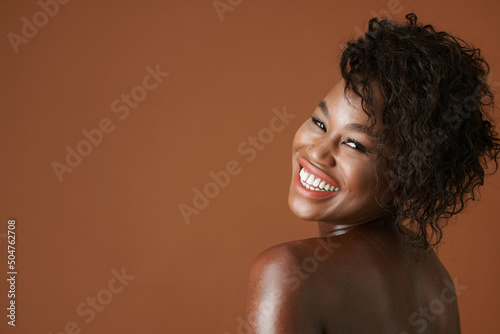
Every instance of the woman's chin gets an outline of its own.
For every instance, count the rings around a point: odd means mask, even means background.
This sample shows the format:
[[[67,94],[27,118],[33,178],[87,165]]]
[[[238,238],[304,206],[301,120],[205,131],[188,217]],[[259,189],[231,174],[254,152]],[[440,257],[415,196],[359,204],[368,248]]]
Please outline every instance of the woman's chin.
[[[317,221],[322,220],[321,213],[316,212],[311,206],[305,203],[301,203],[300,199],[296,198],[292,192],[289,197],[289,201],[288,202],[290,210],[294,215],[301,219],[308,221]]]

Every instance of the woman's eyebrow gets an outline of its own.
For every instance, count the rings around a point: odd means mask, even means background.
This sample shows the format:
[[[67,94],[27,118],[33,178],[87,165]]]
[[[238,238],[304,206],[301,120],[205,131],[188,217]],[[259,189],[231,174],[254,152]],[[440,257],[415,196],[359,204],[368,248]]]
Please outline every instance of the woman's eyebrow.
[[[366,126],[365,126],[358,124],[353,123],[346,125],[346,127],[347,131],[348,130],[360,132],[376,138],[378,137],[378,133],[371,128]],[[327,103],[323,100],[319,102],[318,106],[325,116],[329,118],[329,112],[327,108],[326,104]]]
[[[345,126],[346,129],[349,130],[363,133],[373,137],[377,138],[379,134],[371,128],[363,125],[354,123],[350,123]]]
[[[318,105],[323,113],[328,119],[330,115],[325,102],[323,99],[322,101],[320,101]]]

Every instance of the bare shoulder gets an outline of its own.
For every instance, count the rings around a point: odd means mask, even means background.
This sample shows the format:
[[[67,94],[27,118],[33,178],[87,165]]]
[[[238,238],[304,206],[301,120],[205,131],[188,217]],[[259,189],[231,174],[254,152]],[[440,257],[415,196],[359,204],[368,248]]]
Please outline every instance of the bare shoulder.
[[[389,267],[400,267],[406,260],[399,254],[399,247],[397,243],[389,234],[379,230],[368,228],[363,228],[343,235],[323,237],[318,237],[288,242],[276,245],[267,249],[258,255],[252,264],[252,274],[259,276],[263,274],[271,274],[280,276],[283,280],[290,283],[290,289],[295,290],[301,287],[306,288],[308,284],[299,284],[299,280],[313,283],[311,288],[315,287],[324,276],[330,283],[338,281],[352,280],[358,278],[365,279],[368,272],[374,273],[379,272],[394,272]]]
[[[397,244],[392,245],[384,238],[365,231],[358,231],[351,233],[337,236],[319,237],[293,241],[275,245],[265,250],[257,256],[252,265],[251,274],[251,282],[269,283],[271,279],[279,279],[281,288],[288,291],[293,291],[298,294],[315,293],[319,288],[323,293],[325,288],[339,286],[335,283],[342,283],[359,279],[364,280],[368,272],[384,271],[384,266],[392,262],[394,255],[397,251]]]
[[[276,271],[291,270],[297,267],[307,266],[311,270],[315,270],[318,266],[318,262],[324,262],[327,258],[335,259],[335,252],[342,244],[333,238],[312,238],[301,240],[291,241],[273,246],[265,250],[257,256],[252,265],[252,272],[259,274],[270,271]]]
[[[322,333],[320,314],[314,311],[317,307],[318,297],[318,290],[316,284],[302,284],[309,278],[309,274],[302,275],[301,266],[307,262],[309,266],[314,266],[314,270],[318,270],[318,264],[311,262],[315,259],[308,260],[315,251],[315,247],[321,247],[321,251],[316,251],[317,255],[322,258],[328,257],[338,245],[330,243],[317,243],[310,239],[284,243],[272,247],[260,253],[254,261],[251,269],[247,311],[248,333],[289,333],[318,334]]]
[[[431,333],[446,332],[459,333],[458,310],[456,296],[463,287],[451,278],[437,257],[432,253],[426,261],[416,262],[401,254],[398,243],[390,234],[379,230],[367,228],[354,231],[338,236],[313,238],[288,242],[271,247],[258,255],[252,266],[250,278],[249,319],[253,326],[251,333],[277,333],[281,330],[290,333],[348,333],[353,332],[366,333],[409,333],[427,331]]]
[[[267,249],[258,255],[252,265],[250,277],[248,304],[248,324],[250,333],[301,333],[305,334],[324,333],[324,310],[331,309],[331,305],[340,305],[337,300],[343,293],[342,283],[348,281],[346,274],[350,270],[345,270],[345,254],[356,245],[356,238],[347,236],[322,237],[293,241],[276,245]]]

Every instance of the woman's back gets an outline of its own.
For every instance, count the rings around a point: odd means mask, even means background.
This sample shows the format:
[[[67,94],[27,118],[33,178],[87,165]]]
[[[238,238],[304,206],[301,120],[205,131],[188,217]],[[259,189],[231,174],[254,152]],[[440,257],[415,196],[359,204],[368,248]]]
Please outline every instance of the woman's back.
[[[255,281],[250,292],[250,302],[260,307],[250,307],[249,325],[256,333],[332,333],[460,333],[458,309],[453,281],[434,253],[429,253],[426,260],[417,262],[402,253],[395,235],[388,228],[367,224],[341,235],[320,237],[280,244],[265,251],[256,259],[252,269],[252,277]]]

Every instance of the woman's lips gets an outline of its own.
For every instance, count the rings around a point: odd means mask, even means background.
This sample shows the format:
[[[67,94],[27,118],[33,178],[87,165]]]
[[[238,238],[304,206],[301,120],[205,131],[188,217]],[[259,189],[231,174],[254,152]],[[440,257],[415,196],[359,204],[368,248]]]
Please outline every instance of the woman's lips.
[[[336,181],[333,180],[331,176],[327,174],[323,171],[311,163],[307,160],[301,157],[298,158],[299,168],[299,174],[300,172],[301,167],[302,167],[310,174],[314,175],[314,177],[321,179],[335,188],[340,188]]]
[[[299,173],[297,173],[294,178],[293,183],[294,188],[298,194],[302,195],[301,196],[313,199],[323,199],[332,197],[337,195],[339,193],[335,191],[319,191],[307,189],[305,186],[303,186],[301,182]]]
[[[305,197],[316,199],[322,199],[335,196],[340,190],[337,184],[332,178],[310,163],[306,159],[298,158],[299,165],[299,169],[293,180],[293,184],[296,191],[300,194]]]

